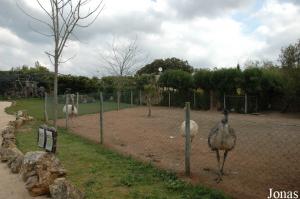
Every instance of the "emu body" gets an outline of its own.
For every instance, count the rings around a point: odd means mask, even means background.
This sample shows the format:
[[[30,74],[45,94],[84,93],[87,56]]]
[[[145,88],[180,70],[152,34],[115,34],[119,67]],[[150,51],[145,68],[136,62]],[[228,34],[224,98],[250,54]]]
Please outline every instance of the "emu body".
[[[234,149],[236,142],[236,135],[234,129],[230,127],[229,123],[228,122],[228,111],[224,109],[224,117],[221,122],[220,122],[213,128],[211,130],[208,137],[208,144],[211,149],[212,150],[216,152],[217,159],[218,163],[218,169],[219,175],[217,179],[216,178],[217,182],[220,182],[224,173],[223,168],[224,170],[224,166],[228,152]],[[221,166],[219,150],[224,151],[223,161]]]
[[[199,126],[198,128],[198,124],[193,120],[190,120],[190,133],[191,143],[193,139],[198,132]],[[185,127],[185,121],[183,122],[182,123],[180,128],[182,137],[185,137],[186,136]]]

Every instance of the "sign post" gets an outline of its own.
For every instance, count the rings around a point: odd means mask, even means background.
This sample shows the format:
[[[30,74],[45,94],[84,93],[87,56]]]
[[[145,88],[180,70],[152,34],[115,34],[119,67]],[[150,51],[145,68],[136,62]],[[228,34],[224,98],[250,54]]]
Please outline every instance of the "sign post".
[[[44,149],[45,149],[45,151],[53,153],[56,153],[57,141],[57,132],[55,128],[53,127],[48,127],[45,125],[43,125],[39,127],[38,132],[38,136],[37,143],[38,141],[38,146]]]

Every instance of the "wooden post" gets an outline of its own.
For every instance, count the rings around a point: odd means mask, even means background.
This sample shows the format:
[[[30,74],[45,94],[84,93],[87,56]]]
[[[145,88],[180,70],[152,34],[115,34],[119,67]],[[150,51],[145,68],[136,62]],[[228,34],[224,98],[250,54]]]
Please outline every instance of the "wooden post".
[[[47,122],[48,122],[48,118],[47,107],[47,94],[45,91],[44,96],[45,94],[44,99],[44,121]]]
[[[247,93],[245,93],[245,114],[247,114],[248,101],[247,97]]]
[[[185,148],[185,174],[186,176],[190,177],[190,154],[191,146],[190,129],[190,102],[186,102],[185,109],[186,110],[185,115]]]
[[[70,95],[66,94],[66,105],[65,103],[66,111],[66,129],[68,129],[68,106],[69,100],[69,96]]]
[[[76,101],[77,115],[79,115],[79,92],[77,92],[76,95],[77,98]]]
[[[171,95],[169,90],[168,93],[168,105],[170,109],[171,103]]]
[[[131,99],[131,106],[133,106],[133,94],[132,89],[130,93]]]
[[[224,92],[223,101],[223,107],[225,111],[226,108],[226,94]]]
[[[100,144],[103,144],[103,95],[101,91],[100,94]]]

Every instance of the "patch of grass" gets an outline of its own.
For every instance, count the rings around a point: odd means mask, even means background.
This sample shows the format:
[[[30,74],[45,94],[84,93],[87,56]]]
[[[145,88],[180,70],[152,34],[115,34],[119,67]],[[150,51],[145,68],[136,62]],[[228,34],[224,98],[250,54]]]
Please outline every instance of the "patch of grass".
[[[198,186],[194,186],[178,179],[174,173],[169,172],[158,169],[149,164],[139,162],[130,157],[125,157],[117,153],[68,132],[63,128],[58,129],[59,134],[58,139],[58,156],[64,166],[68,171],[68,179],[70,180],[85,193],[87,198],[114,198],[162,199],[166,198],[179,199],[190,199],[205,198],[209,199],[218,198],[226,198],[222,193],[213,190]],[[33,150],[41,150],[37,147],[36,140],[36,130],[40,123],[34,122],[25,126],[22,132],[17,133],[17,145],[24,153]]]
[[[43,119],[44,115],[43,111],[44,103],[42,99],[35,98],[31,98],[29,99],[23,99],[17,100],[17,102],[15,106],[13,106],[6,108],[6,112],[10,114],[14,114],[19,110],[24,110],[26,109],[30,115],[39,120]]]
[[[5,111],[13,115],[16,111],[21,110],[27,110],[28,114],[32,116],[38,120],[43,120],[44,118],[44,101],[43,99],[35,98],[31,98],[27,99],[22,99],[18,100],[16,106],[8,107]],[[83,115],[87,114],[98,113],[100,110],[100,105],[99,101],[94,103],[79,104],[79,115]],[[108,111],[117,110],[117,104],[118,103],[114,102],[105,101],[103,105],[104,111]],[[52,105],[48,102],[47,107],[48,117],[50,120],[53,119],[53,105]],[[65,114],[62,112],[64,104],[58,104],[58,118],[64,118]],[[120,109],[128,108],[133,107],[129,104],[123,103],[120,103]]]
[[[68,179],[80,189],[84,192],[87,198],[95,199],[99,198],[116,199],[127,199],[131,198],[136,199],[212,199],[219,199],[228,198],[221,192],[199,186],[194,186],[178,179],[174,173],[158,169],[149,164],[137,161],[130,157],[124,156],[102,146],[75,135],[62,128],[58,128],[58,144],[57,155],[60,160],[68,172]],[[17,134],[17,146],[25,153],[29,151],[40,150],[37,146],[37,129],[42,121],[34,121],[22,127]],[[26,109],[29,113],[37,118],[42,115],[35,107],[43,106],[41,100],[32,100],[19,100],[16,107],[12,107],[7,110],[9,112],[14,112],[20,109]]]

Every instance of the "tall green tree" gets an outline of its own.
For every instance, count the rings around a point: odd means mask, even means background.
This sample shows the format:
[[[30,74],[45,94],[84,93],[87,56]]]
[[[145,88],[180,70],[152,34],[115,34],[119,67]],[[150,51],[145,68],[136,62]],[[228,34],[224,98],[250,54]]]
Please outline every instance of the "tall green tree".
[[[185,71],[190,73],[193,71],[193,67],[189,65],[188,61],[181,60],[177,58],[173,57],[174,58],[161,59],[157,59],[155,60],[151,63],[146,65],[139,70],[137,72],[138,75],[145,74],[158,74],[159,72],[159,70],[157,70],[161,67],[163,71],[170,70],[180,70]]]

